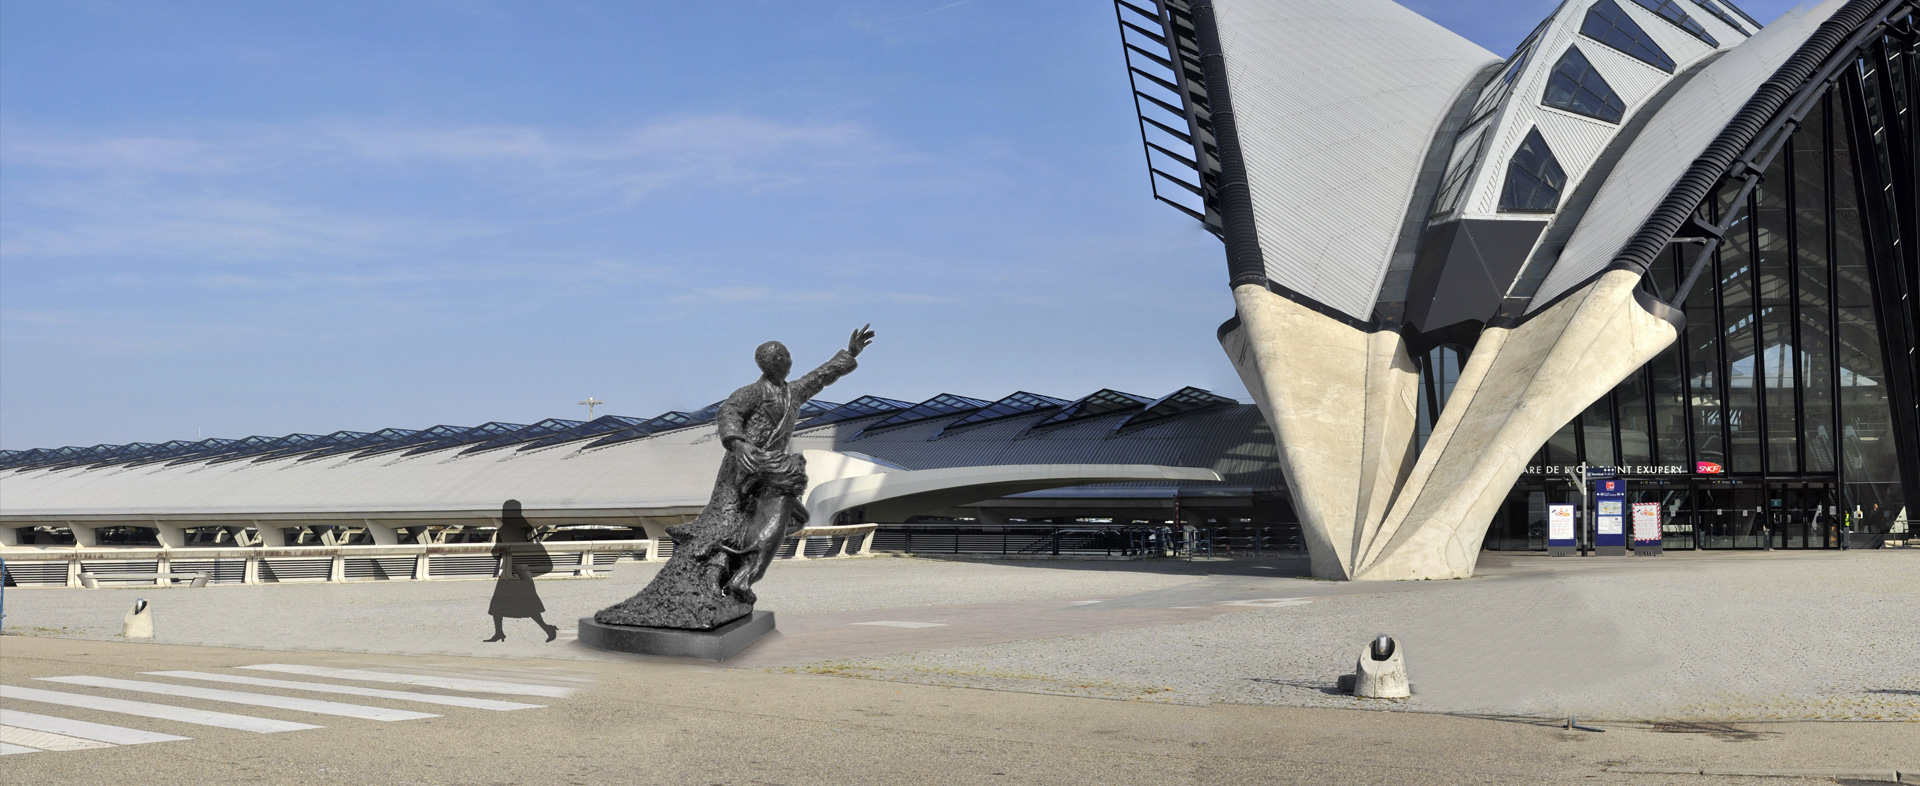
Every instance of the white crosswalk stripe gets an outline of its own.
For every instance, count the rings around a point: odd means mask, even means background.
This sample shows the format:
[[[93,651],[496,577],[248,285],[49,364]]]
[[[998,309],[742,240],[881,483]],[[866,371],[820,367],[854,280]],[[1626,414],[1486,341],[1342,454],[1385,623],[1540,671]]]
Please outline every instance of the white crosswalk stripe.
[[[53,733],[10,726],[0,725],[0,742],[51,751],[91,749],[116,747],[108,743],[82,739]]]
[[[149,731],[43,715],[29,712],[0,708],[0,725],[17,727],[81,738],[119,745],[125,745],[186,740],[191,738]]]
[[[193,679],[254,686],[392,699],[498,711],[541,708],[545,705],[539,705],[471,697],[442,695],[325,683],[305,682],[236,675],[219,674],[193,671],[142,672],[147,675],[187,679]]]
[[[472,692],[564,698],[571,695],[575,689],[562,687],[487,680],[418,675],[366,670],[287,664],[260,664],[238,667],[245,669],[295,674],[339,679],[406,684]]]
[[[0,685],[0,698],[36,702],[126,714],[144,717],[262,733],[271,733],[321,728],[317,725],[196,709],[155,703],[7,685]]]
[[[525,672],[466,668],[452,664],[410,663],[406,669],[384,670],[281,664],[259,664],[232,668],[303,675],[312,679],[298,680],[205,671],[174,670],[142,672],[143,680],[87,675],[36,677],[40,681],[83,687],[137,692],[378,721],[436,718],[440,715],[420,711],[283,695],[288,690],[493,711],[540,709],[545,705],[420,690],[399,690],[353,683],[393,683],[460,692],[563,698],[592,683],[590,676],[531,666]],[[0,755],[100,749],[157,742],[191,740],[182,736],[0,707]],[[319,725],[106,696],[0,684],[0,699],[9,704],[29,702],[261,733],[316,729]],[[263,692],[181,684],[176,679],[258,688]]]
[[[440,716],[428,713],[338,702],[163,683],[90,676],[36,677],[45,681],[200,699],[381,721],[413,720]]]

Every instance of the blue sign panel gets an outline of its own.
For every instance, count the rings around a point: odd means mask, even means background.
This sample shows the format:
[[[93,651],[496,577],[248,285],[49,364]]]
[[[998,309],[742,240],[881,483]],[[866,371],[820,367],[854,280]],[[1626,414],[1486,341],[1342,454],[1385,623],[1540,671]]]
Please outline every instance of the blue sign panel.
[[[1626,543],[1625,523],[1627,518],[1625,481],[1618,479],[1606,479],[1595,482],[1594,544],[1597,553],[1603,555],[1624,555]]]

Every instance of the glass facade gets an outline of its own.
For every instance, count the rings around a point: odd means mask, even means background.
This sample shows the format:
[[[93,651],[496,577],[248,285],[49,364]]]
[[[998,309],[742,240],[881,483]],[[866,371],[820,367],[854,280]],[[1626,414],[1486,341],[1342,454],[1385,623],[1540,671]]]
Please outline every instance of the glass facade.
[[[1634,502],[1660,503],[1667,549],[1838,548],[1843,527],[1851,527],[1855,546],[1872,546],[1882,537],[1905,538],[1919,455],[1916,451],[1914,313],[1916,275],[1910,238],[1914,233],[1913,146],[1908,97],[1915,93],[1911,43],[1881,47],[1820,101],[1744,200],[1735,181],[1702,204],[1703,219],[1734,218],[1728,234],[1681,305],[1688,323],[1679,340],[1550,437],[1497,514],[1484,544],[1490,549],[1544,549],[1547,505],[1580,500],[1567,471],[1580,463],[1620,469]],[[1701,246],[1675,242],[1642,284],[1657,296],[1672,296]]]

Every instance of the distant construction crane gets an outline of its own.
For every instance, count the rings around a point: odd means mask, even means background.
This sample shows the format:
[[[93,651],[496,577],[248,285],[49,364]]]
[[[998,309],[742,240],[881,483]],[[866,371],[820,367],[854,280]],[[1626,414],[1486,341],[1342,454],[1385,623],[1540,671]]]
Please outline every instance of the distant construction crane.
[[[586,399],[577,403],[588,407],[589,412],[588,419],[593,420],[593,411],[596,406],[606,403],[590,396]]]

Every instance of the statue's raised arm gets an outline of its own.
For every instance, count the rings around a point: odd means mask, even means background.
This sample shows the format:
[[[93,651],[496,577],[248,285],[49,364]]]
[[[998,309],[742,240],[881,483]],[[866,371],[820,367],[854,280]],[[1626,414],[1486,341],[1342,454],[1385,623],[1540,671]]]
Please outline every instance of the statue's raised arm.
[[[871,344],[875,335],[868,324],[852,333],[846,350],[837,353],[819,367],[791,383],[791,399],[797,407],[818,395],[822,390],[855,369],[857,365],[855,358]]]

